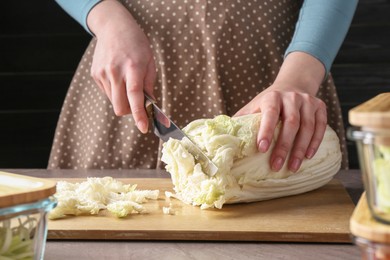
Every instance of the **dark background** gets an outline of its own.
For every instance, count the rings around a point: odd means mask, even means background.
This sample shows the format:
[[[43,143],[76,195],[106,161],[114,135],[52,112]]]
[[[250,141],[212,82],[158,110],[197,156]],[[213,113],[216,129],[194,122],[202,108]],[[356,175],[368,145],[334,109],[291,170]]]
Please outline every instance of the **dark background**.
[[[56,123],[66,92],[78,63],[91,37],[82,27],[71,18],[52,0],[21,0],[17,1],[1,1],[0,30],[0,168],[46,168]],[[332,72],[338,91],[344,115],[345,126],[348,127],[348,110],[382,92],[390,92],[390,0],[360,0],[351,28],[332,68]],[[359,168],[354,142],[348,141],[350,168]]]

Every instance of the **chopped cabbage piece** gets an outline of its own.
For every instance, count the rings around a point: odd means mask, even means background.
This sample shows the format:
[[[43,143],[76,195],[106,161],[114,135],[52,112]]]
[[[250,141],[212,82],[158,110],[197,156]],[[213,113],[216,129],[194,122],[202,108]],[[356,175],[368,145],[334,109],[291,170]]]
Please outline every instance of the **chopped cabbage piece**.
[[[54,196],[58,202],[57,207],[49,212],[49,219],[55,219],[62,218],[68,215],[93,214],[98,214],[101,210],[106,209],[114,215],[118,217],[124,217],[134,212],[143,213],[145,208],[141,205],[149,199],[157,200],[159,194],[159,190],[137,190],[135,185],[125,184],[109,176],[101,178],[91,177],[80,183],[73,183],[65,181],[59,181],[57,184],[57,191]]]
[[[168,207],[164,207],[162,208],[163,212],[163,214],[168,215],[175,215],[176,213],[176,212],[173,207],[172,203],[170,203]]]
[[[374,174],[376,178],[376,183],[377,187],[376,194],[377,208],[386,213],[390,214],[390,147],[380,145],[378,146],[379,150],[380,156],[374,160],[373,166],[374,168]]]

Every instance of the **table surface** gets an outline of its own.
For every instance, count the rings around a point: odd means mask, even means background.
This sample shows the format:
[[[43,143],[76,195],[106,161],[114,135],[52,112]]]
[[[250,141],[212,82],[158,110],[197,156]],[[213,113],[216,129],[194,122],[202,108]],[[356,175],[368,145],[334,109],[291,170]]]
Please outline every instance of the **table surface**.
[[[211,259],[290,259],[297,259],[301,260],[310,259],[361,259],[360,249],[355,244],[310,243],[238,242],[170,241],[90,241],[48,240],[46,245],[45,260],[78,259],[138,259]],[[170,177],[165,171],[147,170],[57,170],[35,169],[1,169],[9,172],[43,178],[78,178],[111,176],[115,178],[145,178]],[[353,202],[357,203],[363,191],[361,175],[359,170],[339,171],[335,178],[340,180],[345,187]]]

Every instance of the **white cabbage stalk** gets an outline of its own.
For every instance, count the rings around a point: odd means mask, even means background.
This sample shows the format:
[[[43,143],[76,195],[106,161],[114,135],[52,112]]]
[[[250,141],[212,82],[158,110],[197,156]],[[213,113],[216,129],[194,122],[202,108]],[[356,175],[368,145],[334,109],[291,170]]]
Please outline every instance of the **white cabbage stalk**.
[[[114,215],[118,217],[124,217],[132,213],[141,213],[145,211],[144,207],[140,205],[150,199],[156,200],[159,194],[159,190],[137,190],[135,185],[125,184],[111,177],[105,177],[101,178],[89,177],[86,181],[79,183],[72,183],[65,181],[59,181],[57,184],[57,190],[54,196],[55,196],[58,202],[57,206],[49,212],[49,219],[55,219],[62,218],[68,215],[93,214],[98,214],[100,210],[106,209]]]
[[[212,119],[198,119],[187,125],[183,130],[204,152],[217,166],[218,170],[215,176],[210,177],[204,173],[201,166],[195,159],[193,155],[188,152],[179,140],[171,139],[163,145],[162,161],[166,163],[166,170],[170,173],[175,192],[173,196],[188,204],[199,206],[203,209],[208,208],[222,208],[223,204],[259,201],[302,193],[319,188],[331,180],[341,167],[341,154],[339,140],[335,132],[328,125],[321,145],[315,155],[311,160],[304,159],[298,172],[294,173],[288,170],[286,165],[278,172],[273,172],[270,168],[269,163],[270,155],[279,131],[275,131],[274,138],[267,153],[257,152],[256,138],[261,119],[261,114],[252,114],[239,117],[230,117],[223,115],[218,116]]]

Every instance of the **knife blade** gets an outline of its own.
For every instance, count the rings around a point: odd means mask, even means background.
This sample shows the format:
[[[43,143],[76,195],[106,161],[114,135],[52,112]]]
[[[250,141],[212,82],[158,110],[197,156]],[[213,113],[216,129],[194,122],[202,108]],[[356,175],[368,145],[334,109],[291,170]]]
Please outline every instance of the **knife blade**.
[[[169,140],[169,138],[180,140],[182,144],[194,157],[201,165],[204,173],[210,176],[214,176],[218,169],[217,167],[189,137],[167,116],[162,111],[157,105],[154,99],[145,93],[145,107],[149,117],[152,122],[154,134],[158,137],[165,142]]]

